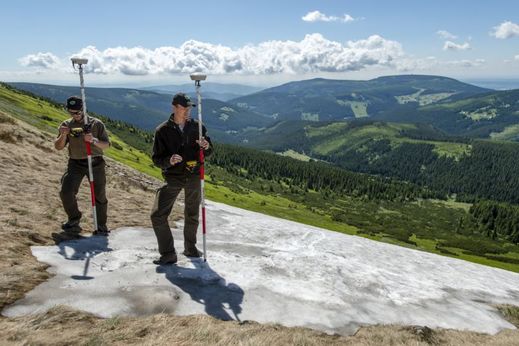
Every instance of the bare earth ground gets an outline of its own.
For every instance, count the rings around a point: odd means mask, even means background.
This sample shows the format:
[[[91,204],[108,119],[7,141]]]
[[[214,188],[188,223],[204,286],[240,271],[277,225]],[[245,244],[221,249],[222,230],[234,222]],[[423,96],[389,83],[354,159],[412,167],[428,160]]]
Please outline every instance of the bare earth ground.
[[[475,333],[410,326],[374,326],[361,328],[354,336],[348,337],[326,334],[303,328],[288,328],[277,325],[264,325],[253,322],[225,322],[203,315],[180,317],[162,314],[139,318],[119,317],[104,319],[65,307],[56,307],[46,313],[10,319],[0,316],[0,344],[41,345],[112,345],[136,344],[157,345],[167,344],[180,345],[381,345],[519,345],[519,330],[505,330],[494,336]],[[66,153],[54,150],[51,137],[0,112],[0,234],[1,238],[0,257],[0,309],[22,297],[27,292],[50,276],[45,265],[38,263],[31,254],[30,245],[54,245],[51,234],[59,231],[61,222],[66,221],[58,194],[60,178],[64,171],[67,158]],[[161,183],[111,160],[107,160],[109,212],[109,227],[139,226],[150,227],[149,214],[152,205],[155,189]],[[82,224],[85,235],[90,232],[89,188],[85,182],[78,197],[84,216]],[[182,217],[178,205],[171,216],[172,221]]]

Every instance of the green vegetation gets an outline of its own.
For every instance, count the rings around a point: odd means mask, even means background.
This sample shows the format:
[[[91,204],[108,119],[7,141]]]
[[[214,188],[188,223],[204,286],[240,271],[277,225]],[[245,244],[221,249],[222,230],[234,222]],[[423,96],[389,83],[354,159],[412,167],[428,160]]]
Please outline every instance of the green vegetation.
[[[490,135],[491,139],[495,140],[506,141],[519,141],[519,124],[514,124],[516,125],[510,125],[505,128],[500,132],[492,132]]]
[[[286,151],[278,154],[289,157],[302,161],[307,162],[309,162],[311,159],[312,158],[304,154],[299,153],[293,150],[288,150]]]
[[[410,124],[388,123],[371,120],[356,120],[347,122],[309,123],[297,124],[293,122],[280,123],[249,142],[250,146],[281,152],[292,149],[302,152],[315,159],[327,162],[351,171],[373,174],[410,182],[430,189],[446,196],[455,195],[458,202],[473,202],[479,199],[488,199],[512,203],[519,203],[519,184],[514,177],[519,176],[519,162],[515,158],[519,144],[493,141],[475,140],[450,136],[430,126],[422,124]]]

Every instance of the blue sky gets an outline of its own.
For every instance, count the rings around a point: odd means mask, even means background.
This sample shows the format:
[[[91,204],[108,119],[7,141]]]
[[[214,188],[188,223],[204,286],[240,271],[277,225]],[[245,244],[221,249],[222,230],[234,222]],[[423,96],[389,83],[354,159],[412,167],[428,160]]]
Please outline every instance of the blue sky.
[[[213,81],[234,82],[265,85],[316,77],[348,79],[367,79],[382,75],[412,73],[439,74],[461,79],[480,78],[519,78],[519,1],[469,1],[461,0],[439,1],[268,1],[255,2],[202,0],[194,2],[166,1],[88,1],[81,5],[77,2],[27,0],[22,3],[10,2],[3,4],[0,19],[2,53],[0,57],[0,80],[73,83],[74,75],[69,62],[71,56],[81,55],[89,58],[88,79],[95,84],[148,84],[183,81],[190,72],[198,71],[207,73]]]

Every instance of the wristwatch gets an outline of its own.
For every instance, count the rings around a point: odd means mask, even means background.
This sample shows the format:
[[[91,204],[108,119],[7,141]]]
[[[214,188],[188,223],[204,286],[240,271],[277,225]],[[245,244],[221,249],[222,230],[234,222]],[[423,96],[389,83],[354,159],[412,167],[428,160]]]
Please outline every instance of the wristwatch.
[[[94,137],[92,141],[93,144],[96,144],[100,141],[98,139]]]

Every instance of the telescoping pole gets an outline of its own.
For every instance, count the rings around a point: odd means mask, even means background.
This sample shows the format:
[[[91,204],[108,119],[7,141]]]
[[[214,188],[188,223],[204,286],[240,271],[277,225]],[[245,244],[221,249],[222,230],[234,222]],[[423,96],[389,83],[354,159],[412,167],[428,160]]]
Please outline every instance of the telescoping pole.
[[[202,147],[200,147],[200,169],[201,191],[201,202],[202,220],[203,242],[203,252],[204,262],[208,261],[207,260],[206,243],[206,223],[205,200],[204,189],[205,181],[204,158],[204,151]],[[200,74],[191,74],[190,79],[195,81],[196,90],[197,94],[198,122],[199,128],[199,143],[202,139],[202,103],[200,90],[201,86],[200,82],[206,79],[206,75]]]
[[[89,172],[89,178],[91,194],[91,199],[93,220],[94,232],[98,230],[97,215],[96,211],[95,198],[94,181],[92,165],[92,161],[91,142],[85,142],[86,146],[88,166]],[[88,127],[88,115],[86,109],[86,99],[84,87],[83,69],[83,65],[87,64],[88,60],[80,58],[72,58],[71,60],[74,68],[76,64],[78,67],[80,79],[80,84],[82,103],[82,110],[84,121],[85,127]]]

